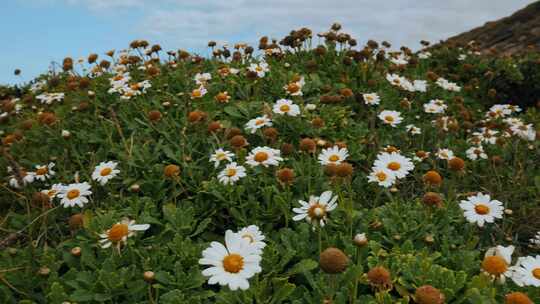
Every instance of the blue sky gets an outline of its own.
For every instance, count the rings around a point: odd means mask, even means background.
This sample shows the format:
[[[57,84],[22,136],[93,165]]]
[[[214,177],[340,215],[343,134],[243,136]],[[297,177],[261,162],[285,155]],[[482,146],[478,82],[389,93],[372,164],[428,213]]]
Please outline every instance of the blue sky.
[[[206,44],[209,39],[224,43],[246,42],[254,44],[261,35],[280,38],[292,29],[307,26],[316,33],[326,30],[332,22],[341,22],[346,32],[350,33],[362,43],[370,39],[387,40],[397,45],[403,44],[416,48],[420,39],[436,41],[510,14],[516,10],[535,1],[521,0],[448,0],[444,1],[424,0],[401,0],[383,1],[361,0],[335,0],[331,1],[311,0],[300,1],[296,0],[200,0],[196,1],[186,0],[2,0],[0,11],[2,45],[0,49],[0,84],[13,84],[28,81],[41,73],[46,72],[52,61],[60,62],[66,55],[74,58],[85,57],[91,53],[102,54],[108,50],[125,48],[133,39],[146,39],[153,43],[160,43],[165,50],[187,49],[203,54],[207,53]],[[22,75],[17,77],[12,74],[15,68],[22,69]]]

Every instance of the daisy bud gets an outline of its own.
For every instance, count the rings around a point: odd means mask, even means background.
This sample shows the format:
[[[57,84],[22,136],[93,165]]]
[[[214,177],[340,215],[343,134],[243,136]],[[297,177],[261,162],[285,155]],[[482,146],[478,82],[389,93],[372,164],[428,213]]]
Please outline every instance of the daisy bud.
[[[281,153],[285,156],[292,154],[294,151],[294,145],[293,145],[289,143],[283,143],[280,150],[281,150]]]
[[[222,126],[220,122],[218,121],[213,121],[209,123],[208,128],[208,132],[210,133],[214,133],[222,129]]]
[[[84,219],[82,214],[80,213],[72,215],[69,219],[69,224],[70,230],[74,231],[83,227],[83,225]]]
[[[319,117],[314,118],[311,122],[311,124],[314,126],[312,127],[318,128],[322,128],[324,125],[324,120]]]
[[[354,95],[353,91],[349,88],[341,88],[339,92],[341,96],[345,97],[346,98],[352,97]]]
[[[94,98],[96,94],[95,93],[94,91],[90,91],[90,89],[87,93],[90,98]]]
[[[338,165],[337,164],[336,172],[337,176],[344,178],[347,177],[351,176],[353,172],[353,167],[350,163],[344,162]]]
[[[513,214],[513,210],[511,209],[505,209],[504,212],[506,215],[512,215]]]
[[[451,170],[456,171],[461,171],[464,169],[465,165],[465,164],[464,160],[458,157],[454,157],[448,161],[448,165]]]
[[[433,207],[441,207],[442,205],[442,200],[441,196],[437,193],[433,192],[428,192],[426,193],[425,193],[422,199],[422,204],[423,202],[426,206]]]
[[[314,140],[309,138],[305,138],[300,141],[299,148],[302,151],[310,153],[314,153],[316,150],[316,144]]]
[[[429,244],[432,244],[434,242],[434,238],[433,235],[430,234],[430,235],[425,236],[424,241]]]
[[[394,234],[393,239],[397,241],[401,240],[401,236],[399,235],[395,235]]]
[[[66,130],[62,130],[61,134],[64,139],[67,139],[71,137],[71,133],[70,132]]]
[[[385,268],[381,266],[377,266],[377,267],[372,268],[367,274],[368,281],[374,286],[381,288],[386,288],[390,286],[391,284],[391,275],[389,271]]]
[[[374,229],[378,229],[382,227],[383,225],[383,223],[377,220],[374,221],[370,223],[370,228]]]
[[[425,174],[423,176],[424,183],[428,185],[435,186],[439,186],[442,182],[442,178],[438,172],[433,170],[429,171]]]
[[[193,111],[188,114],[188,121],[191,123],[196,123],[206,119],[207,115],[205,112],[197,110]]]
[[[168,164],[170,165],[165,166],[163,172],[164,176],[170,178],[179,176],[180,172],[180,168],[179,166],[172,164]]]
[[[368,238],[367,238],[365,233],[359,233],[358,235],[357,233],[353,239],[354,244],[359,247],[363,247],[363,246],[367,245],[368,241]]]
[[[248,143],[246,139],[241,135],[236,135],[230,139],[230,143],[235,149],[239,149],[244,147],[248,145]]]
[[[271,128],[271,127],[269,128],[265,128],[263,131],[263,135],[267,138],[273,141],[275,141],[277,138],[279,134],[276,128]]]
[[[155,273],[152,271],[145,271],[143,275],[143,278],[146,282],[150,283],[154,281],[155,279]]]
[[[228,129],[227,129],[226,133],[226,137],[227,139],[231,139],[235,136],[238,135],[242,135],[242,130],[241,130],[238,128],[233,127]]]
[[[82,251],[81,247],[75,247],[71,249],[71,254],[75,257],[80,257],[82,252]]]
[[[533,302],[525,293],[519,292],[514,292],[507,294],[505,297],[505,304],[533,304]]]
[[[330,247],[321,252],[319,261],[321,269],[325,272],[331,274],[335,274],[343,272],[346,268],[349,261],[348,257],[338,248]]]
[[[443,293],[438,289],[430,285],[425,285],[416,289],[414,297],[416,303],[421,304],[444,304],[445,300],[445,297]]]
[[[390,188],[390,192],[395,193],[397,193],[399,191],[397,187],[394,186]]]
[[[51,271],[48,267],[44,266],[42,267],[38,270],[38,274],[45,277],[49,275]]]
[[[493,165],[499,166],[503,164],[504,162],[503,158],[501,156],[495,155],[491,157],[491,161]]]
[[[289,185],[293,183],[295,178],[295,174],[293,170],[289,168],[282,168],[276,172],[276,175],[278,179],[281,183]]]
[[[337,165],[333,163],[330,163],[324,167],[324,172],[327,176],[332,177],[336,176],[337,174]]]
[[[152,122],[156,122],[160,120],[162,116],[161,112],[157,110],[153,110],[148,112],[148,119]]]
[[[316,142],[318,146],[325,147],[328,145],[329,145],[331,144],[326,141],[322,139],[318,139],[317,142]]]
[[[130,190],[131,192],[135,192],[136,193],[140,191],[140,185],[136,184],[134,184],[130,186]]]
[[[40,192],[35,192],[32,196],[32,202],[35,206],[46,207],[48,204],[49,206],[50,199],[48,195],[44,193]]]
[[[11,256],[15,256],[18,252],[19,251],[15,248],[9,247],[11,248],[8,248],[7,252],[8,250],[8,252]]]

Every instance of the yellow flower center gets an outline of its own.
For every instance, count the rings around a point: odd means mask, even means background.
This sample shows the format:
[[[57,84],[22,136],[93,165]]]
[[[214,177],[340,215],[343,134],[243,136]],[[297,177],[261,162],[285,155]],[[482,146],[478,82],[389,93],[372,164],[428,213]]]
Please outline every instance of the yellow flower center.
[[[388,169],[395,171],[399,170],[401,167],[400,163],[396,162],[390,162],[387,166]]]
[[[226,175],[229,177],[235,176],[237,172],[237,170],[232,168],[228,169],[227,170]]]
[[[121,241],[124,237],[128,235],[129,231],[128,226],[127,224],[117,223],[112,226],[107,235],[107,237],[110,241],[115,242]]]
[[[483,204],[477,204],[474,209],[477,214],[484,215],[489,213],[490,209],[487,205]]]
[[[534,270],[533,268],[532,274],[536,279],[540,280],[540,268],[535,268]]]
[[[36,175],[44,175],[48,173],[48,168],[46,167],[42,167],[36,170]]]
[[[317,203],[317,204],[312,205],[308,210],[308,215],[310,218],[314,218],[319,219],[324,218],[324,217],[326,213],[326,207]]]
[[[338,155],[334,154],[335,155],[332,155],[329,157],[329,161],[334,162],[338,161],[340,158]]]
[[[196,89],[192,91],[192,96],[195,97],[201,97],[202,93],[199,89]]]
[[[280,110],[283,112],[288,112],[290,109],[291,108],[287,105],[285,104],[280,106]]]
[[[226,156],[226,154],[221,152],[220,152],[216,154],[216,159],[220,160],[224,160]]]
[[[295,93],[299,91],[300,89],[299,85],[296,83],[289,83],[287,87],[287,91],[290,93]]]
[[[266,161],[269,157],[267,153],[265,152],[259,152],[255,154],[254,159],[254,160],[258,162],[262,162]]]
[[[57,191],[55,190],[51,190],[53,189],[47,191],[47,195],[52,198],[53,197],[56,195]]]
[[[233,253],[226,256],[223,260],[223,266],[224,270],[230,273],[236,273],[240,272],[243,268],[244,264],[244,260],[243,257],[238,254]]]
[[[264,69],[260,66],[258,66],[254,69],[258,72],[264,71],[262,70]]]
[[[389,115],[388,115],[384,117],[385,121],[390,122],[390,123],[394,121],[394,117]]]
[[[112,169],[107,167],[108,168],[105,168],[100,171],[100,175],[103,176],[108,176],[112,171]]]
[[[375,174],[375,175],[380,182],[381,180],[381,182],[386,180],[387,179],[387,175],[383,172],[379,172]]]
[[[506,272],[508,268],[508,266],[506,262],[502,257],[498,256],[487,256],[482,263],[482,268],[487,272],[492,275],[498,276]]]
[[[224,102],[228,101],[229,97],[227,93],[223,92],[219,93],[216,97],[216,99],[220,102]]]
[[[73,189],[69,191],[68,190],[66,197],[67,195],[67,198],[71,200],[76,198],[79,197],[80,193],[81,192],[77,189]]]

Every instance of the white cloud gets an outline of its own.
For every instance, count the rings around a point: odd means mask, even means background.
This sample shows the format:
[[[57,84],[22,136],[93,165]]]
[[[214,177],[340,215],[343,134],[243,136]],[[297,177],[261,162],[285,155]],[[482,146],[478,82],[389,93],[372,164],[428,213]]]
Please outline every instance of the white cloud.
[[[508,1],[504,0],[456,0],[442,1],[424,0],[410,1],[406,0],[384,1],[358,0],[325,1],[317,0],[306,1],[284,0],[265,1],[259,0],[203,1],[156,0],[138,26],[138,31],[168,45],[189,48],[202,48],[208,40],[228,41],[232,43],[239,39],[254,44],[260,36],[265,35],[280,38],[291,30],[304,26],[311,28],[315,33],[325,30],[335,21],[342,23],[345,31],[351,34],[362,42],[368,39],[388,40],[398,45],[418,46],[418,41],[422,39],[437,41],[481,25],[486,22],[505,16],[533,1],[519,0]],[[159,8],[162,4],[166,9]]]

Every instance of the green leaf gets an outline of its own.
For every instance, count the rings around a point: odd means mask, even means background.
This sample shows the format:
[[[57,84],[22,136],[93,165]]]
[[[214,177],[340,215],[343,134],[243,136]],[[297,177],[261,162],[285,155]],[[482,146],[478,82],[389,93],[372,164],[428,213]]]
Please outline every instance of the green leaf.
[[[306,272],[310,271],[318,267],[318,263],[315,261],[311,259],[304,259],[299,262],[292,267],[287,273],[288,276],[294,275],[299,273]]]

